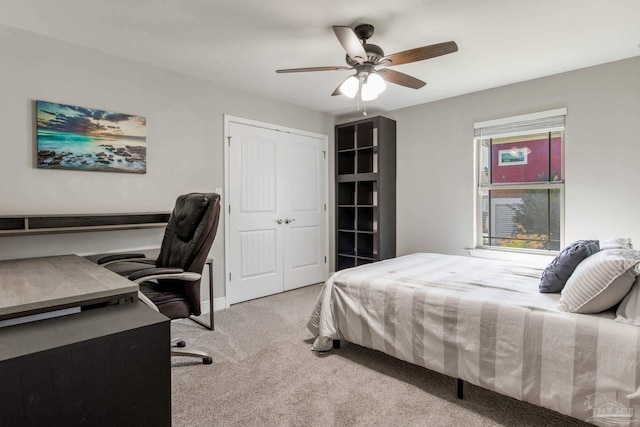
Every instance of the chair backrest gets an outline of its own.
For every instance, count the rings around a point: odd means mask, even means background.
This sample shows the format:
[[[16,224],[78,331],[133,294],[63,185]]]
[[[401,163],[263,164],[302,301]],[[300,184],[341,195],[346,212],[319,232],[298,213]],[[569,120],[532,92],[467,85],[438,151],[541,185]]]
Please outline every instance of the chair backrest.
[[[178,197],[175,206],[167,224],[159,255],[156,262],[156,267],[163,268],[169,267],[182,269],[189,272],[202,273],[209,252],[215,237],[218,225],[220,212],[220,195],[213,193],[189,193]],[[175,284],[185,291],[186,296],[191,306],[192,314],[197,315],[201,314],[200,289],[200,280],[192,282],[180,282]],[[171,280],[162,280],[163,284],[170,284]]]

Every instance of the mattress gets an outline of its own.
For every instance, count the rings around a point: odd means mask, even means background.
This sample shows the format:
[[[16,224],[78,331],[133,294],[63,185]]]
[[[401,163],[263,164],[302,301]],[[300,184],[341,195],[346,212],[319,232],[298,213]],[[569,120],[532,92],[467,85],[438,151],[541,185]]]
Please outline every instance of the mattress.
[[[437,254],[419,253],[336,272],[323,286],[307,326],[316,338],[312,349],[319,351],[330,350],[333,340],[341,339],[383,352],[397,358],[482,387],[598,425],[630,425],[640,418],[639,384],[640,380],[640,328],[616,322],[614,311],[591,315],[562,312],[558,307],[560,294],[542,294],[537,290],[542,269],[485,259]]]

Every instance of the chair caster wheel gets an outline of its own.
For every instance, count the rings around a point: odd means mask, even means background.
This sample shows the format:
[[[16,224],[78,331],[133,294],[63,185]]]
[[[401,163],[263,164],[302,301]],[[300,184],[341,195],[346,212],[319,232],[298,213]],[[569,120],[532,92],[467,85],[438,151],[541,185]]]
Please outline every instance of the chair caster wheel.
[[[176,343],[176,347],[178,347],[182,348],[186,346],[186,342],[182,340]]]
[[[212,358],[210,357],[204,357],[203,360],[203,364],[207,365],[212,364]]]

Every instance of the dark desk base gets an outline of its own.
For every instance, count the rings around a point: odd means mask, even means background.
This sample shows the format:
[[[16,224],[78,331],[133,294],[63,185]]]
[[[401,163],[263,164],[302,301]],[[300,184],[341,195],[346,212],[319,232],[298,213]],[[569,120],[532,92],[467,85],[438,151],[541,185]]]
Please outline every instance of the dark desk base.
[[[108,307],[98,308],[59,318],[0,328],[0,377],[2,381],[0,388],[0,426],[68,426],[72,425],[105,426],[125,425],[136,426],[171,426],[170,332],[168,319],[140,303],[127,303]]]

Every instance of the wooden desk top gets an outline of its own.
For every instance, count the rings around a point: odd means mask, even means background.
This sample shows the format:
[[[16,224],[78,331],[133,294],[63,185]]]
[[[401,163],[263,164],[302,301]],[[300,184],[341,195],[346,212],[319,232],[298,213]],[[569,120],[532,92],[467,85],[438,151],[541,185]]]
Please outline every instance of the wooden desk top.
[[[84,306],[124,298],[132,298],[137,299],[138,285],[106,269],[76,255],[65,255],[48,257],[0,261],[0,320],[56,310],[71,307]]]

